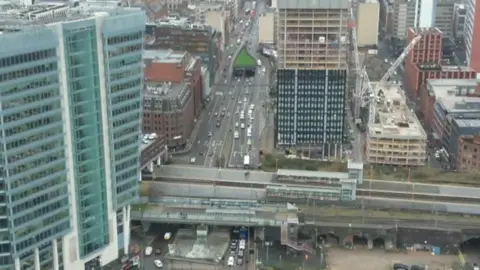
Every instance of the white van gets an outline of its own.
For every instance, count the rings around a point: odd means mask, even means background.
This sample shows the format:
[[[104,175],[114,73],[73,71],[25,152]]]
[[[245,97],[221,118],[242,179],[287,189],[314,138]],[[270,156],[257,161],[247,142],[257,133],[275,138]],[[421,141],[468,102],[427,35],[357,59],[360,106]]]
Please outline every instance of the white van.
[[[252,133],[251,128],[248,128],[247,131],[247,137],[251,137]]]
[[[250,146],[251,146],[251,139],[248,139],[247,141],[247,145]]]
[[[234,257],[232,256],[231,255],[228,259],[227,265],[230,267],[233,267],[234,265]]]
[[[260,66],[262,65],[262,63],[260,59],[257,60],[257,65]]]
[[[241,112],[240,116],[240,120],[244,120],[245,117],[243,112],[242,114]]]
[[[145,256],[149,256],[152,255],[153,249],[151,246],[147,246],[145,250]]]
[[[240,132],[236,131],[234,133],[234,139],[239,139],[239,133]]]
[[[196,162],[196,158],[194,157],[193,157],[190,159],[190,163],[193,164]]]
[[[245,124],[243,123],[242,122],[240,128],[243,129],[245,128]]]

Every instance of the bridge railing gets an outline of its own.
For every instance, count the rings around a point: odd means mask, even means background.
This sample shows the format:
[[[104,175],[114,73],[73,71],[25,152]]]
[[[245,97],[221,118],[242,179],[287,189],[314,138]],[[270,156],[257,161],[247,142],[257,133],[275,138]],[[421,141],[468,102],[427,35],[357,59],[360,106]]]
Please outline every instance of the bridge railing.
[[[131,214],[131,220],[138,220],[155,222],[162,221],[167,221],[171,223],[178,222],[199,222],[219,224],[233,224],[255,226],[280,226],[281,223],[286,222],[283,220],[272,219],[268,218],[254,217],[249,216],[244,218],[239,218],[238,215],[213,214],[190,213],[180,213],[176,212],[170,213],[166,212],[132,211]]]
[[[312,246],[307,243],[301,242],[296,243],[291,240],[286,240],[288,241],[282,241],[282,244],[290,247],[298,251],[305,251],[311,254],[314,254],[315,252],[315,251]]]

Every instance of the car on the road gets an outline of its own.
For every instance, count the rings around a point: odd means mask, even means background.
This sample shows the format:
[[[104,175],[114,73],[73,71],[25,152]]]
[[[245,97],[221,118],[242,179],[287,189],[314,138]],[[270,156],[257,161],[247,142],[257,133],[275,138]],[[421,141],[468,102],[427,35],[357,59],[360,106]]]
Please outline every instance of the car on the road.
[[[153,249],[151,246],[147,246],[145,249],[145,256],[149,256],[152,255]]]
[[[239,250],[238,255],[238,257],[243,257],[244,255],[244,250]]]
[[[163,262],[162,264],[161,260],[154,260],[154,263],[155,267],[159,268],[163,268]]]
[[[162,254],[162,250],[160,248],[156,248],[158,249],[155,249],[155,255],[161,255]]]
[[[248,139],[247,141],[247,145],[250,146],[251,146],[252,142],[251,143],[251,139]]]
[[[237,265],[241,265],[239,266],[243,265],[243,259],[242,258],[238,258],[237,261]]]
[[[221,124],[220,121],[217,121],[216,126],[219,127],[220,127]]]
[[[212,137],[213,136],[212,132],[209,132],[208,135],[208,137]]]
[[[236,131],[234,133],[234,139],[239,139],[239,133],[240,132]]]
[[[214,116],[218,116],[218,112],[214,112]]]
[[[223,110],[221,113],[221,117],[224,117],[225,116],[225,112]]]
[[[193,156],[190,160],[190,163],[194,164],[196,162],[196,158],[194,157]]]
[[[480,270],[480,268],[477,263],[473,263],[472,267],[473,265],[473,270]]]
[[[227,265],[230,267],[233,267],[234,265],[234,257],[232,256],[231,255],[228,259]]]
[[[239,123],[237,121],[235,124],[235,127],[238,127],[239,125]]]
[[[243,129],[245,128],[245,124],[243,123],[241,123],[240,128]]]

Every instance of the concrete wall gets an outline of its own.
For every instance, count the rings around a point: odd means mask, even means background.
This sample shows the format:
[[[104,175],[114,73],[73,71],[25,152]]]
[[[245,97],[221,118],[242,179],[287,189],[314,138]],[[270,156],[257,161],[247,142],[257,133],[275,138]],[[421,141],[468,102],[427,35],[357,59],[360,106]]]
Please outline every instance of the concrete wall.
[[[263,16],[260,16],[258,25],[259,29],[258,34],[259,32],[259,43],[268,44],[273,44],[275,39],[274,36],[274,32],[275,16],[273,12],[271,13],[267,13]]]
[[[224,28],[223,30],[224,25],[223,21],[224,19],[222,15],[222,11],[206,11],[204,17],[205,15],[205,22],[213,28],[219,32],[224,32]]]
[[[374,3],[359,3],[357,10],[357,24],[358,46],[363,47],[361,46],[378,45],[378,36],[379,18],[380,6],[378,2]]]

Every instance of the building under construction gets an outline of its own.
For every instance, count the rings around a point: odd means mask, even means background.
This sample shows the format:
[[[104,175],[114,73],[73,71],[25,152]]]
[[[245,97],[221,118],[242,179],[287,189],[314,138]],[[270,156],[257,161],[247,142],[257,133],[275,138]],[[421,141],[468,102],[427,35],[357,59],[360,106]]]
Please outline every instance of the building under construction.
[[[349,50],[348,39],[349,0],[300,0],[296,1],[278,0],[276,5],[277,9],[275,28],[278,55],[277,84],[277,108],[276,131],[277,146],[301,148],[306,147],[320,150],[324,156],[339,156],[342,150],[341,146],[347,137],[344,131],[346,126],[345,115],[345,101],[347,89],[347,54]]]

